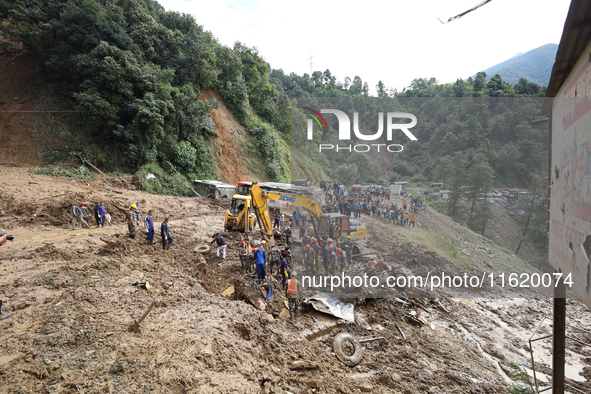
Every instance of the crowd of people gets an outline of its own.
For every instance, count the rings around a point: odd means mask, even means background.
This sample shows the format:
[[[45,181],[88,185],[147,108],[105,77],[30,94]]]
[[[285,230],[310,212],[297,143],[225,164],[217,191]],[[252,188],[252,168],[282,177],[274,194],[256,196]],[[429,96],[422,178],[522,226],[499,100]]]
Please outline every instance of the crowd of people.
[[[330,187],[325,189],[325,202],[322,207],[324,213],[339,213],[350,217],[359,218],[363,215],[375,217],[396,225],[405,226],[403,225],[414,226],[416,221],[415,213],[426,211],[428,203],[420,196],[414,197],[404,192],[402,195],[403,201],[399,204],[393,201],[390,191],[383,187],[370,187],[363,189],[358,189],[342,187],[340,183],[336,183]]]
[[[142,221],[141,216],[141,212],[140,203],[136,202],[135,204],[131,204],[125,218],[125,222],[128,226],[129,238],[135,239],[137,230],[143,222],[143,228],[146,234],[146,243],[150,245],[155,245],[154,234],[155,236],[154,211],[150,209]],[[76,224],[79,220],[81,227],[90,228],[90,213],[86,203],[82,201],[79,205],[69,204],[73,216],[72,223],[72,230],[76,230]],[[96,224],[96,228],[103,228],[105,223],[111,224],[111,215],[107,213],[104,202],[95,202],[93,213]],[[169,218],[165,218],[161,225],[161,236],[163,249],[168,249],[173,242],[168,226],[169,222]]]

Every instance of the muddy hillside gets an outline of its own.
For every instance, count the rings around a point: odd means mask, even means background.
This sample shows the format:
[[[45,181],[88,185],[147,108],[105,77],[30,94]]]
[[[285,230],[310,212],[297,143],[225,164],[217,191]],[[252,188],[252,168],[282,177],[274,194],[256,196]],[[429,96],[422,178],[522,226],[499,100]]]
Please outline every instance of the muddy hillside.
[[[238,252],[243,233],[222,232],[228,244],[226,260],[217,257],[211,242],[213,232],[222,231],[226,204],[205,198],[183,198],[152,195],[136,190],[131,179],[99,179],[95,182],[75,182],[58,177],[29,175],[28,168],[4,164],[0,168],[0,231],[16,236],[0,249],[0,296],[3,312],[11,316],[0,321],[0,391],[4,393],[372,393],[506,393],[529,386],[523,377],[532,375],[528,339],[540,325],[536,336],[551,334],[552,301],[546,298],[514,299],[507,294],[484,298],[450,298],[442,293],[433,298],[421,293],[415,298],[409,288],[387,299],[359,298],[348,300],[353,307],[353,322],[322,313],[305,303],[292,320],[278,276],[270,275],[261,288],[255,284],[254,274],[242,271]],[[443,219],[436,213],[428,211],[419,215],[417,229],[384,230],[385,223],[366,217],[361,218],[370,231],[370,239],[361,246],[371,252],[354,260],[350,270],[362,272],[375,259],[384,260],[389,271],[406,274],[439,269],[459,270],[458,263],[420,239],[428,223]],[[451,229],[468,241],[462,248],[469,270],[501,269],[513,263],[509,255],[480,239],[473,239],[459,227]],[[567,383],[581,392],[591,392],[591,348],[571,340],[567,350]],[[71,230],[69,203],[103,201],[113,221],[101,228]],[[142,228],[135,239],[130,239],[123,219],[129,205],[139,201],[143,211],[155,210],[156,245],[147,245]],[[542,388],[550,384],[551,341],[536,341],[533,351],[538,382]],[[568,300],[569,323],[576,327],[591,327],[591,316],[582,304]],[[171,247],[163,251],[159,228],[163,218],[170,217]],[[591,334],[569,328],[569,334],[583,342],[591,343]],[[265,301],[271,283],[272,296]]]

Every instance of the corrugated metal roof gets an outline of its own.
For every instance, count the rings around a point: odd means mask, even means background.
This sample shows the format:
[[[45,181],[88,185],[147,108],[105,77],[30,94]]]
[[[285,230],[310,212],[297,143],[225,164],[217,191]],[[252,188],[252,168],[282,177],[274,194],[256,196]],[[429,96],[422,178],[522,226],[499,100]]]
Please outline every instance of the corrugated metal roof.
[[[555,97],[559,90],[583,52],[591,37],[591,1],[585,0],[572,0],[565,23],[562,36],[560,42],[547,91],[546,97]],[[550,112],[552,100],[547,100],[544,104],[542,112],[546,114]]]

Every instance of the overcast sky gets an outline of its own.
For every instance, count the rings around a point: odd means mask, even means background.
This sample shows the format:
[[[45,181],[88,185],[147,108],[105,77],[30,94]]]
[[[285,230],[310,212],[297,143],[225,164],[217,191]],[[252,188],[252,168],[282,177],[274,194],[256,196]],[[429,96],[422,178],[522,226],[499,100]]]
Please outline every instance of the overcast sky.
[[[310,72],[309,57],[313,54],[313,71],[329,69],[338,80],[357,75],[369,83],[371,93],[375,91],[375,86],[380,79],[389,87],[404,88],[415,78],[436,77],[441,83],[454,82],[458,77],[465,78],[516,55],[549,43],[559,43],[570,0],[496,0],[451,23],[441,24],[437,19],[446,20],[478,4],[482,0],[414,0],[358,1],[352,2],[320,0],[283,1],[278,0],[158,0],[166,9],[191,14],[224,45],[232,47],[236,40],[258,48],[259,52],[272,68],[281,68],[287,74],[294,72],[300,75]]]

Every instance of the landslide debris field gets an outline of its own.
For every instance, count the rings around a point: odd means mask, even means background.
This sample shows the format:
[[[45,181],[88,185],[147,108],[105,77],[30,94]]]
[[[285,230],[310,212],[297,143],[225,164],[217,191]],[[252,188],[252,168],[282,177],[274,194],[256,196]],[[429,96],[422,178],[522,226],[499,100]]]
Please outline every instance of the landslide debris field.
[[[0,248],[0,299],[4,300],[3,311],[13,314],[0,322],[0,391],[8,393],[287,393],[509,393],[514,385],[526,385],[509,377],[517,373],[516,366],[531,374],[527,340],[541,322],[537,337],[550,334],[552,303],[549,299],[472,298],[406,299],[369,299],[355,301],[355,323],[346,323],[307,307],[293,320],[284,317],[283,294],[277,289],[264,311],[248,301],[229,294],[233,285],[248,294],[250,280],[241,273],[237,250],[243,234],[223,233],[228,243],[228,258],[223,262],[212,252],[200,254],[195,248],[210,243],[213,231],[222,230],[225,207],[214,200],[157,196],[134,190],[130,179],[101,179],[90,183],[29,174],[27,167],[0,166],[0,231],[15,235],[15,240]],[[371,238],[364,246],[384,259],[392,272],[423,274],[422,270],[501,270],[515,263],[506,253],[434,212],[418,213],[418,229],[388,231],[377,219],[363,217]],[[175,243],[165,252],[159,242],[154,246],[146,245],[141,231],[135,240],[129,240],[123,218],[128,205],[137,201],[155,212],[156,240],[160,242],[159,225],[164,217],[171,217],[170,229]],[[101,228],[70,230],[70,214],[63,204],[104,201],[114,223]],[[567,383],[583,392],[591,392],[591,347],[568,341]],[[458,266],[438,251],[407,236],[427,232],[457,238],[469,266]],[[363,355],[356,367],[345,366],[334,354],[333,338],[343,331],[362,341]],[[536,342],[534,352],[538,380],[546,387],[550,381],[551,339]],[[567,304],[568,323],[584,328],[591,326],[591,314],[581,303],[570,299]],[[569,334],[581,341],[591,343],[591,335],[569,329]],[[139,332],[129,329],[153,304],[153,308],[139,325]],[[351,269],[361,271],[368,260],[359,259]]]

